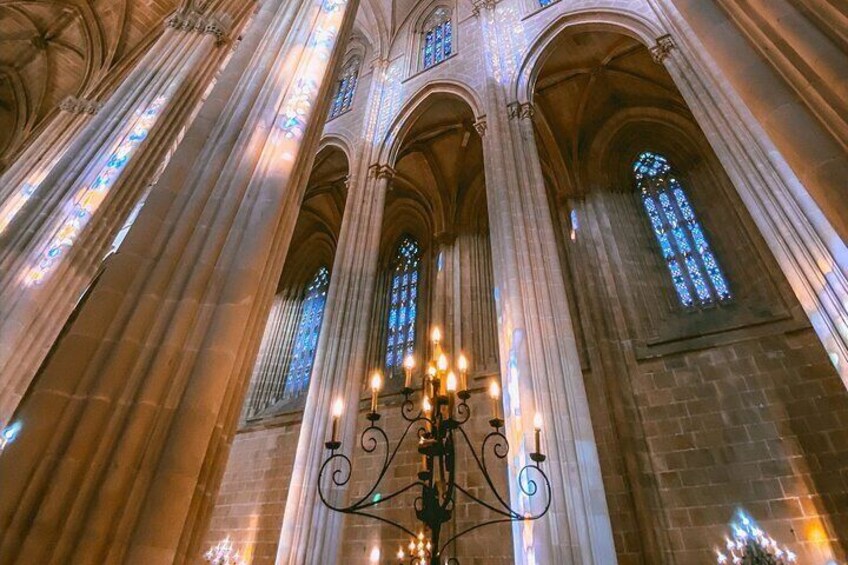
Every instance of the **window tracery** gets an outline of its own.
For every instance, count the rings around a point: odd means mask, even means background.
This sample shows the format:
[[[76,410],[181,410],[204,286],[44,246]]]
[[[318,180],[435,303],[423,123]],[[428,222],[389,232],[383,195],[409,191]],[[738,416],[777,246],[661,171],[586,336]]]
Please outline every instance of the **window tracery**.
[[[709,306],[732,299],[729,286],[684,190],[668,160],[663,155],[647,151],[640,154],[633,166],[634,176],[641,195],[642,202],[674,285],[680,303],[687,308]]]
[[[332,100],[330,108],[329,119],[332,119],[350,110],[357,85],[361,61],[358,57],[352,57],[345,65],[337,82],[336,90]]]
[[[309,381],[315,357],[318,340],[321,328],[329,283],[329,270],[325,267],[321,267],[307,285],[295,336],[291,360],[286,374],[283,395],[285,399],[298,396],[306,391]]]
[[[423,26],[423,34],[421,46],[422,69],[426,69],[440,63],[453,54],[454,50],[454,43],[452,17],[451,11],[447,7],[441,6],[434,10],[426,20]]]
[[[387,338],[386,367],[389,372],[401,369],[405,357],[413,353],[415,338],[415,326],[417,318],[418,288],[421,253],[418,243],[409,236],[405,236],[399,244],[393,262],[391,280]]]

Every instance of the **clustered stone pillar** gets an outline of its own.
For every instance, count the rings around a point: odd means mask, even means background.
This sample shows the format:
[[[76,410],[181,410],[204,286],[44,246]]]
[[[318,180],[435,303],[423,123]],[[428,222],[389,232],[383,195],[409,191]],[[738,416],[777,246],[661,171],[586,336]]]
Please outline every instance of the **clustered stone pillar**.
[[[485,61],[487,76],[486,90],[487,116],[483,144],[498,321],[507,434],[512,447],[508,463],[512,505],[532,512],[534,508],[518,487],[518,472],[530,459],[534,413],[542,413],[547,460],[543,465],[553,484],[553,504],[545,519],[534,523],[516,523],[512,529],[516,564],[616,563],[617,559],[600,467],[555,234],[534,135],[532,104],[507,103],[505,89],[500,79],[505,75],[494,55]],[[497,45],[498,28],[496,14],[500,4],[482,3],[480,13],[483,33],[488,45]]]
[[[69,96],[60,103],[56,115],[30,145],[17,157],[0,177],[0,236],[4,232],[42,182],[45,177],[65,152],[73,139],[81,129],[101,108],[102,104],[93,100]]]
[[[196,562],[262,333],[292,233],[327,107],[330,71],[336,67],[357,11],[357,0],[264,1],[246,35],[153,191],[122,247],[105,268],[99,282],[57,346],[17,412],[24,428],[0,459],[0,563],[167,564]]]
[[[29,195],[0,236],[0,370],[4,377],[0,387],[0,424],[7,423],[85,289],[92,281],[115,236],[150,185],[151,180],[178,139],[230,48],[223,45],[226,34],[223,22],[245,19],[244,6],[233,7],[233,0],[213,4],[211,16],[177,13],[168,19],[167,28],[88,124],[74,136],[68,128],[54,139],[42,157],[59,160],[39,165],[49,172],[40,183],[29,184],[33,178],[23,176],[17,164],[8,172],[16,187],[4,202],[21,201],[26,191]],[[88,103],[65,104],[75,111],[93,112],[97,106]]]
[[[703,58],[700,44],[691,45],[694,35],[680,14],[664,0],[652,0],[664,22],[676,34],[661,36],[651,51],[655,61],[664,65],[698,120],[700,126],[781,268],[843,382],[848,387],[848,248],[831,223],[787,164],[774,144],[735,93],[721,86]]]
[[[343,399],[344,409],[339,426],[339,436],[343,446],[353,446],[363,380],[366,369],[367,347],[377,279],[380,240],[386,193],[394,171],[387,166],[374,166],[364,181],[352,178],[331,276],[323,323],[309,387],[287,498],[277,556],[277,565],[304,565],[314,563],[337,563],[341,544],[343,517],[323,506],[318,496],[317,483],[319,469],[327,455],[324,444],[330,437],[331,408],[336,399]],[[331,496],[345,497],[346,493],[338,489]]]

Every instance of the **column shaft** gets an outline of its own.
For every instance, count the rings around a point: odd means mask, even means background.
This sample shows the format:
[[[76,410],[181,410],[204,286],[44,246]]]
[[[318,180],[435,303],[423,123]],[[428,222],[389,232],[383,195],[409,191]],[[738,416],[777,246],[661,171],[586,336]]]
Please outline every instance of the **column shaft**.
[[[337,62],[358,4],[326,1],[263,3],[240,53],[236,53],[130,231],[120,253],[108,264],[94,291],[54,352],[18,413],[25,426],[18,439],[0,458],[0,563],[183,563],[195,561],[242,403],[247,382],[290,239],[326,109],[329,71]]]

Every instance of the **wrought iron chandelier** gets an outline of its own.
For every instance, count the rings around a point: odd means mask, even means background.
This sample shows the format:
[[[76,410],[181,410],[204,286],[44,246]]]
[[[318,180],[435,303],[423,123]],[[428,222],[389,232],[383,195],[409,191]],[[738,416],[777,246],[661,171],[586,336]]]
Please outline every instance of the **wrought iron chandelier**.
[[[366,417],[368,423],[360,436],[360,447],[365,454],[382,454],[382,464],[375,480],[364,496],[347,505],[335,504],[328,500],[325,486],[343,487],[349,483],[354,470],[351,459],[340,451],[342,445],[338,438],[338,424],[343,408],[341,400],[337,399],[333,406],[331,439],[324,444],[330,453],[320,468],[318,488],[321,501],[329,508],[340,513],[363,516],[391,525],[410,536],[410,544],[397,550],[397,562],[415,565],[460,564],[455,555],[448,557],[447,552],[457,539],[482,527],[499,523],[540,520],[551,506],[551,483],[541,467],[546,458],[541,449],[541,417],[537,413],[534,422],[535,439],[533,452],[528,454],[532,462],[524,466],[517,475],[517,487],[529,501],[539,495],[540,509],[536,513],[515,511],[495,485],[488,467],[489,463],[505,460],[509,452],[509,443],[503,431],[504,422],[500,414],[500,387],[495,379],[490,383],[489,394],[492,404],[492,416],[487,422],[492,429],[484,438],[477,451],[464,427],[473,413],[467,402],[471,396],[467,384],[468,362],[462,354],[458,357],[456,367],[458,375],[450,369],[450,360],[440,345],[441,333],[436,327],[432,333],[433,359],[422,373],[420,406],[416,406],[411,379],[416,360],[410,355],[404,361],[405,382],[400,410],[403,430],[394,447],[384,427],[380,426],[379,395],[383,381],[381,373],[374,373],[371,380],[371,405]],[[385,496],[375,495],[407,438],[415,438],[422,461],[417,480]],[[468,526],[443,541],[443,525],[452,519],[456,502],[461,496],[493,513],[496,517]],[[420,488],[414,500],[415,517],[422,527],[414,529],[373,512],[380,506],[397,497]],[[487,501],[471,492],[467,486],[459,483],[456,477],[469,474],[457,468],[457,447],[464,445],[495,499]]]

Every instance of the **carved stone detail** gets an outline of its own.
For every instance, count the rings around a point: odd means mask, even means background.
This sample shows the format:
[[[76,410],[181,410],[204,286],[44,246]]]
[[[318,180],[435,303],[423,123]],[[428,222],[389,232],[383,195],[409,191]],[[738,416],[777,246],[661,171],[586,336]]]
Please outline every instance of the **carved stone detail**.
[[[489,10],[494,10],[495,7],[499,0],[472,0],[472,12],[474,16],[479,16],[482,9]]]
[[[86,114],[95,115],[99,111],[103,104],[97,101],[68,96],[59,105],[59,107],[62,111],[74,114]]]
[[[226,39],[230,31],[231,27],[230,23],[224,18],[216,16],[207,17],[196,13],[180,13],[178,12],[171,15],[166,21],[167,27],[180,31],[200,33],[214,35],[218,44],[223,43]]]
[[[673,38],[667,34],[657,38],[656,45],[650,48],[650,52],[653,59],[657,64],[662,64],[671,51],[671,50],[675,48],[675,44]]]
[[[374,164],[369,167],[369,173],[372,178],[381,179],[386,179],[390,180],[394,178],[396,172],[391,166],[383,164]]]
[[[516,101],[508,104],[507,109],[509,119],[532,119],[535,111],[532,103],[530,102],[521,103]]]
[[[482,137],[484,136],[487,130],[487,122],[485,116],[481,116],[475,121],[473,125],[479,136]]]

